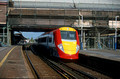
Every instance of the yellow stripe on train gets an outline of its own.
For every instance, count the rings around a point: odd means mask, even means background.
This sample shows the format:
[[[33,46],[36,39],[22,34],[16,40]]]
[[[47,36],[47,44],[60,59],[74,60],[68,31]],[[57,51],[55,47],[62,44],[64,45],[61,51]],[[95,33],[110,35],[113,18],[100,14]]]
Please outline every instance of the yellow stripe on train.
[[[77,31],[73,28],[69,27],[62,27],[60,28],[59,29],[59,30],[68,31]]]
[[[75,41],[62,41],[63,47],[65,54],[71,54],[69,55],[76,54],[76,50],[77,42]]]

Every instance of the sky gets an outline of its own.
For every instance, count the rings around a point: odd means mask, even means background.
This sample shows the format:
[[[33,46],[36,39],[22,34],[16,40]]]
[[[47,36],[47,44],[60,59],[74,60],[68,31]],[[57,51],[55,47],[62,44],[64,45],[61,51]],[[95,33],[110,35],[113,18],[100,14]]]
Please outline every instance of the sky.
[[[33,37],[34,40],[36,38],[45,32],[21,32],[24,37],[27,38],[31,39]],[[19,32],[14,32],[17,33]]]

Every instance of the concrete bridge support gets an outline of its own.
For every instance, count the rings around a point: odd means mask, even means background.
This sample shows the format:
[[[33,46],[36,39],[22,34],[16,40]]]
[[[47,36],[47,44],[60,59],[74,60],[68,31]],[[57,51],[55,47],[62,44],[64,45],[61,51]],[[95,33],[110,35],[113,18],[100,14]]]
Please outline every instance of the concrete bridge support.
[[[10,28],[11,27],[7,26],[7,45],[10,46],[11,44],[11,33]]]

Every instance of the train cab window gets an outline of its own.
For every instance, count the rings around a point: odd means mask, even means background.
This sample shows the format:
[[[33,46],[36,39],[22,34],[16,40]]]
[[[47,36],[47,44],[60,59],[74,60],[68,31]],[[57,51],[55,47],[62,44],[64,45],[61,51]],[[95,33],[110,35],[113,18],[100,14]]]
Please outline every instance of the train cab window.
[[[61,31],[61,38],[64,39],[72,40],[76,40],[76,32],[74,31]]]

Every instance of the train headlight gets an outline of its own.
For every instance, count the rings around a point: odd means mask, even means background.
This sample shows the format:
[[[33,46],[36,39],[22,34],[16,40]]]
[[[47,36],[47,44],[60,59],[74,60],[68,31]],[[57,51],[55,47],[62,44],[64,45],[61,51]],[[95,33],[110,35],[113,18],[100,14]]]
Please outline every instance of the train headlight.
[[[79,50],[80,46],[78,44],[76,48],[76,54]]]
[[[60,49],[64,52],[63,45],[61,44],[59,44],[58,47]]]

